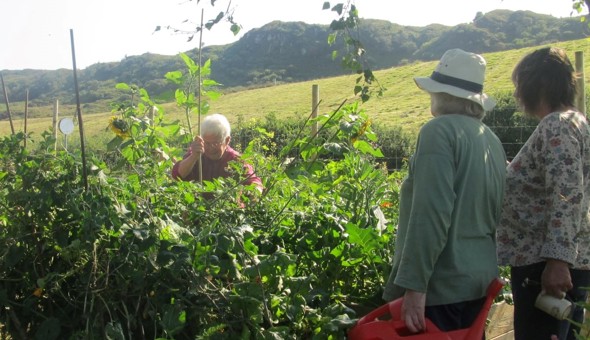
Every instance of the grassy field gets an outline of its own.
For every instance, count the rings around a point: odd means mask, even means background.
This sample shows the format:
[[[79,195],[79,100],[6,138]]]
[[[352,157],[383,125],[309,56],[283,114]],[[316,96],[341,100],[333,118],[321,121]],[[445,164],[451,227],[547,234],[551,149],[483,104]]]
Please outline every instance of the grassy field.
[[[328,113],[336,108],[344,101],[354,100],[353,91],[356,76],[342,76],[297,83],[280,85],[231,93],[222,96],[216,101],[210,103],[212,112],[224,113],[234,124],[239,118],[245,121],[261,119],[272,112],[281,119],[291,119],[297,117],[307,117],[312,109],[312,85],[318,84],[320,101],[319,114]],[[374,122],[388,126],[399,126],[411,133],[415,133],[424,122],[430,119],[428,95],[417,88],[414,83],[413,76],[429,76],[438,61],[419,62],[404,66],[374,71],[379,82],[385,89],[383,97],[374,97],[361,106],[369,115]],[[487,64],[487,73],[484,91],[493,96],[498,93],[512,91],[511,72],[518,60],[537,47],[484,54]],[[102,145],[114,136],[106,129],[111,112],[85,114],[82,107],[85,133],[88,145]],[[48,130],[51,126],[51,107],[37,107],[28,109],[30,113],[35,111],[35,116],[46,116],[27,120],[27,132],[33,132],[33,140],[39,137],[41,132]],[[575,52],[580,51],[590,56],[590,40],[584,39],[553,44],[566,49],[573,63],[575,63]],[[24,103],[10,103],[13,114],[13,124],[16,131],[23,131],[24,127],[23,119]],[[162,104],[167,121],[179,120],[185,122],[184,112],[173,103]],[[74,106],[60,106],[60,117],[74,117],[76,110]],[[5,135],[12,133],[8,120],[0,121],[0,134]],[[77,129],[69,137],[68,143],[79,144],[79,133]],[[585,73],[590,72],[590,62],[584,65]],[[197,119],[196,115],[191,119],[194,125]],[[0,109],[5,110],[3,101]]]

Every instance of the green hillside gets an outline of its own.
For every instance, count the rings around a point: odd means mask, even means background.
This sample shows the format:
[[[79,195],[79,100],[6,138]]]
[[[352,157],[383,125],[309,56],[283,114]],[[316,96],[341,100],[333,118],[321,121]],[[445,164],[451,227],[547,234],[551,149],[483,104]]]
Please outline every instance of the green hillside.
[[[312,84],[318,84],[321,101],[319,113],[326,113],[335,108],[345,99],[355,100],[352,96],[353,76],[344,76],[250,90],[223,95],[220,100],[211,103],[212,111],[224,113],[235,119],[239,115],[246,119],[259,119],[272,112],[281,117],[287,118],[307,116],[311,112]],[[401,126],[412,131],[417,130],[430,116],[428,95],[417,88],[412,78],[416,76],[429,76],[438,61],[416,63],[374,72],[379,81],[386,89],[383,97],[374,97],[362,105],[374,121],[390,126]],[[536,48],[524,48],[515,50],[483,54],[487,61],[487,76],[484,91],[492,96],[497,93],[512,91],[513,87],[510,78],[513,67],[524,55]],[[590,52],[590,41],[586,39],[553,44],[567,50],[573,63],[575,51]],[[590,63],[586,62],[585,69],[590,71]]]
[[[225,113],[233,117],[241,115],[245,118],[259,118],[271,112],[285,118],[308,115],[311,110],[311,89],[313,84],[318,84],[321,97],[320,112],[325,113],[336,107],[344,100],[351,97],[354,77],[337,77],[239,92],[225,95],[218,101],[211,104],[213,111]],[[363,105],[374,121],[390,126],[399,126],[414,131],[430,118],[428,95],[416,87],[413,80],[414,76],[429,76],[438,61],[432,61],[391,68],[375,72],[379,81],[386,89],[382,98],[374,97]],[[524,55],[537,48],[524,48],[513,50],[483,54],[487,62],[487,74],[484,91],[490,95],[514,90],[510,78],[513,67]],[[582,51],[586,56],[590,50],[590,41],[586,39],[553,44],[566,49],[573,63],[576,51]],[[590,62],[585,62],[586,74],[590,69]]]
[[[400,25],[383,20],[359,19],[349,38],[358,39],[366,52],[363,56],[363,64],[374,71],[420,62],[437,60],[448,48],[459,48],[477,53],[490,53],[585,38],[590,34],[590,27],[578,17],[559,18],[527,11],[494,10],[485,14],[479,12],[471,22],[450,26],[432,24],[422,27]],[[237,41],[231,44],[190,49],[184,52],[194,60],[211,60],[211,75],[228,93],[237,91],[346,75],[349,71],[341,67],[342,57],[349,52],[344,39],[336,38],[332,45],[328,43],[330,35],[339,32],[328,25],[307,24],[302,22],[288,22],[274,21],[250,31]],[[105,102],[120,99],[120,93],[115,88],[116,83],[128,83],[145,89],[160,103],[169,101],[176,85],[162,77],[169,72],[183,69],[185,65],[179,56],[144,53],[113,62],[99,62],[78,71],[79,96],[87,112],[97,113],[109,109]],[[70,69],[48,70],[3,70],[0,64],[0,69],[11,101],[24,101],[27,95],[31,107],[50,105],[56,97],[64,104],[72,104],[76,102],[72,73]],[[0,118],[5,118],[4,112],[0,111]],[[334,52],[340,54],[335,60]]]
[[[292,119],[298,117],[305,117],[310,114],[312,107],[312,85],[317,84],[319,88],[320,99],[319,114],[327,113],[339,106],[345,100],[354,101],[353,90],[355,76],[339,76],[302,82],[241,91],[223,95],[217,101],[211,102],[211,112],[225,113],[232,122],[262,119],[271,112],[281,119]],[[413,76],[429,76],[437,62],[419,62],[403,66],[376,71],[376,76],[382,86],[386,88],[382,97],[374,97],[362,105],[373,121],[386,126],[400,126],[406,131],[413,133],[426,121],[430,118],[428,96],[417,88],[413,81]],[[535,48],[525,48],[513,50],[483,54],[488,63],[486,83],[483,91],[493,96],[498,93],[513,91],[510,79],[511,71],[520,58]],[[111,139],[111,133],[105,131],[110,115],[109,111],[104,113],[84,115],[84,127],[86,135],[91,144]],[[553,44],[567,50],[572,62],[575,62],[575,52],[580,51],[587,55],[590,51],[590,41],[585,39]],[[28,119],[27,132],[33,132],[33,139],[38,138],[41,132],[49,129],[51,125],[51,117]],[[169,121],[179,120],[184,121],[184,112],[173,103],[161,105]],[[76,115],[74,106],[60,106],[60,117]],[[23,131],[24,127],[23,117],[12,117],[15,131]],[[8,120],[0,121],[0,132],[4,135],[11,133]],[[52,107],[35,107],[28,110],[33,111],[51,113]],[[585,74],[590,72],[590,62],[585,62]],[[10,103],[14,107],[24,107],[24,102]],[[75,132],[70,137],[73,144],[78,137]]]

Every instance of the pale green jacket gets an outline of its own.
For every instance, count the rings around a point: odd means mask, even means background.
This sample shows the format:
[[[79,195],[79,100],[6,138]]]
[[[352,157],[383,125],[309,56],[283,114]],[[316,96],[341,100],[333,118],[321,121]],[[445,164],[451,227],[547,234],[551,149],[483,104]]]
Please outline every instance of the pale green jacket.
[[[506,157],[501,143],[495,134],[479,120],[463,115],[454,114],[436,117],[423,126],[419,134],[415,153],[410,160],[408,175],[401,186],[399,223],[396,238],[392,271],[384,290],[383,298],[389,301],[403,296],[405,288],[426,293],[426,305],[439,305],[473,300],[485,296],[488,285],[498,274],[495,234],[501,211],[505,181]]]

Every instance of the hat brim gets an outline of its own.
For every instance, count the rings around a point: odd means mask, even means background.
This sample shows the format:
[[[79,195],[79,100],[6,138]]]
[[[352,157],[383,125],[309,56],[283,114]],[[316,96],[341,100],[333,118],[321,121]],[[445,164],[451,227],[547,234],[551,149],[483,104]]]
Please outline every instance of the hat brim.
[[[492,98],[488,97],[485,93],[476,93],[472,92],[453,86],[437,82],[433,80],[429,77],[416,77],[414,80],[417,86],[421,89],[427,92],[432,93],[437,93],[441,92],[449,94],[460,98],[464,98],[480,104],[485,111],[491,111],[494,107],[496,105],[496,101]]]

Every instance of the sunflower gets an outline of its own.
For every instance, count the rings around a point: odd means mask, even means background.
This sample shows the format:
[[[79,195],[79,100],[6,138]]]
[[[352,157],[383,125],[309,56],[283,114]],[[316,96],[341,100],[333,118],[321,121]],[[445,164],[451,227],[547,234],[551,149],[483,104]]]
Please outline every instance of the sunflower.
[[[113,115],[110,119],[109,126],[112,131],[118,136],[122,138],[126,138],[130,136],[129,129],[129,124],[124,120]]]
[[[371,126],[371,122],[370,119],[367,119],[361,126],[359,129],[359,131],[351,137],[351,139],[352,143],[356,142],[358,139],[359,138],[364,135],[367,129],[367,128]]]

